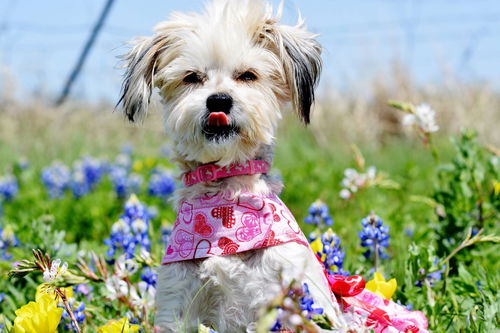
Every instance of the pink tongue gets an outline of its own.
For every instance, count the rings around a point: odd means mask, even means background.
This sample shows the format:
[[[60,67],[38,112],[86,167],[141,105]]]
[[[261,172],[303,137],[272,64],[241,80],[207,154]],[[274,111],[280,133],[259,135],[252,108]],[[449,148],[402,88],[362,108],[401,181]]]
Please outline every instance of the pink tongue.
[[[229,121],[227,115],[223,112],[213,112],[209,114],[208,120],[208,124],[211,126],[225,126],[229,125]]]

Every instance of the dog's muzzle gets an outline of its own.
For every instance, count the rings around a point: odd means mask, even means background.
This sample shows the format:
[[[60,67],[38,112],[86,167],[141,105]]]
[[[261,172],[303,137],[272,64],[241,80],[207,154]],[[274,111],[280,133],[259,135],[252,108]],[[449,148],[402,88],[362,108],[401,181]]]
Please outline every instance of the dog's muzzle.
[[[207,107],[207,115],[203,125],[203,130],[205,137],[209,140],[218,141],[222,139],[225,139],[237,134],[239,130],[237,126],[233,125],[229,116],[233,104],[233,100],[231,96],[227,94],[219,93],[211,95],[207,99],[206,105]]]

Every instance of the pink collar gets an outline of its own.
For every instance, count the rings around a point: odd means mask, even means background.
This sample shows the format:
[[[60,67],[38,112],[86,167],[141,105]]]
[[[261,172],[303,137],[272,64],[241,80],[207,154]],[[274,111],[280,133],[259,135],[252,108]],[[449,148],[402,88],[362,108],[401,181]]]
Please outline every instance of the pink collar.
[[[251,175],[261,173],[267,173],[269,170],[269,163],[262,160],[250,160],[243,163],[235,163],[225,167],[222,167],[215,164],[206,164],[199,167],[195,171],[184,173],[183,175],[183,179],[185,186],[190,186],[197,183],[214,181],[218,179],[239,175]]]

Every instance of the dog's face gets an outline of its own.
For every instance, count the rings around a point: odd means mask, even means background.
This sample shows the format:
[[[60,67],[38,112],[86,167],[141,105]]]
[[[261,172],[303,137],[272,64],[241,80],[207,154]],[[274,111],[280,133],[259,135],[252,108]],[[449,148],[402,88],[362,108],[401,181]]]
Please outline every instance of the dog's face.
[[[126,57],[127,65],[122,92],[121,102],[129,119],[133,121],[140,118],[147,110],[153,87],[157,87],[166,105],[165,122],[167,132],[171,135],[178,158],[188,162],[228,164],[253,158],[260,146],[271,144],[283,104],[289,101],[305,123],[309,122],[310,107],[314,99],[314,87],[317,82],[321,68],[320,47],[313,35],[305,31],[302,22],[293,27],[280,25],[272,15],[272,9],[257,0],[215,0],[207,8],[205,14],[173,14],[169,20],[158,25],[153,36],[138,40]]]

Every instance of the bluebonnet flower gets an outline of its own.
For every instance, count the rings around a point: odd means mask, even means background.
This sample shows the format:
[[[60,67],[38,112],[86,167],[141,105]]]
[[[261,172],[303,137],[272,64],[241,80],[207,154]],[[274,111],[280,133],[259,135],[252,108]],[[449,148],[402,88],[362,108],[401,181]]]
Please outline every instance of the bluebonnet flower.
[[[114,257],[124,254],[127,260],[133,258],[137,248],[141,251],[145,251],[150,252],[150,239],[148,234],[150,217],[146,207],[139,201],[135,195],[132,195],[125,205],[125,211],[118,221],[113,224],[111,233],[109,238],[104,241],[108,248],[106,254],[107,258],[110,263],[114,262]]]
[[[97,159],[87,156],[75,162],[71,181],[70,186],[74,196],[77,198],[79,198],[87,194],[99,183],[102,178],[104,172],[104,168],[102,163]]]
[[[433,267],[429,270],[432,272],[427,272],[423,269],[420,270],[419,273],[420,278],[414,283],[418,287],[422,287],[424,283],[424,281],[427,281],[429,286],[433,287],[436,282],[442,280],[442,275],[446,267],[446,265],[442,265],[441,269],[438,269],[439,259],[436,258],[433,263]]]
[[[92,297],[93,286],[86,284],[79,284],[74,286],[73,285],[73,289],[74,293],[83,295],[87,300],[90,300]]]
[[[123,198],[132,193],[140,192],[139,191],[142,184],[142,178],[140,175],[133,173],[129,173],[128,170],[123,167],[115,167],[111,167],[110,174],[111,181],[113,184],[116,193],[118,197]]]
[[[17,169],[22,171],[26,170],[29,166],[30,165],[28,159],[26,157],[22,157],[17,160],[15,165]]]
[[[361,241],[361,246],[368,249],[364,252],[364,257],[369,258],[373,255],[375,258],[375,266],[377,266],[379,258],[385,259],[389,257],[384,250],[389,246],[389,241],[390,237],[389,232],[389,227],[383,225],[381,218],[373,213],[363,219],[362,219],[361,223],[363,227],[362,231],[359,232],[359,237]]]
[[[122,153],[122,154],[117,155],[117,156],[115,159],[114,165],[118,167],[121,167],[127,170],[128,171],[131,169],[132,165],[132,159],[131,155]]]
[[[303,283],[302,287],[298,286],[290,286],[285,297],[281,300],[281,304],[277,308],[277,315],[276,320],[270,330],[272,332],[276,332],[281,331],[285,328],[294,331],[304,331],[304,327],[305,321],[309,321],[316,315],[320,315],[324,312],[323,308],[314,306],[314,301],[311,296],[307,283]]]
[[[149,181],[148,188],[148,194],[152,196],[163,198],[167,197],[173,193],[175,189],[175,181],[170,172],[163,169],[155,168],[152,172],[151,177]]]
[[[157,274],[149,267],[147,267],[143,269],[141,276],[141,280],[147,283],[149,285],[147,286],[151,286],[155,287],[156,286],[157,278]]]
[[[18,183],[16,177],[12,175],[5,175],[7,176],[0,177],[0,197],[4,197],[4,200],[9,201],[13,199],[16,195],[18,193],[19,189]]]
[[[130,143],[126,142],[121,146],[120,153],[123,154],[128,155],[132,155],[134,150],[133,145]]]
[[[47,167],[42,170],[42,181],[46,188],[50,197],[53,198],[59,198],[63,196],[64,192],[69,186],[71,178],[71,174],[69,168],[65,165],[58,161],[54,161],[51,165]]]
[[[79,302],[78,306],[76,306],[77,302],[70,302],[72,307],[73,313],[77,322],[78,322],[79,326],[81,326],[81,325],[85,319],[85,303],[83,302]],[[77,332],[77,330],[69,315],[67,311],[63,308],[62,317],[59,325],[62,326],[65,331],[70,331]]]
[[[332,226],[334,222],[329,213],[329,209],[327,205],[318,199],[317,201],[310,206],[308,211],[309,215],[304,219],[305,223],[309,224],[313,224],[319,227],[324,226],[322,225],[328,226]]]
[[[314,315],[319,315],[323,314],[324,310],[323,308],[319,307],[313,307],[314,305],[314,301],[310,294],[309,288],[307,283],[303,283],[303,294],[301,298],[299,299],[299,303],[300,307],[303,312],[304,316],[308,319],[311,320]]]
[[[12,255],[8,252],[9,249],[13,247],[17,247],[19,244],[19,242],[15,235],[11,226],[7,225],[4,229],[0,225],[0,259],[3,260],[10,260],[12,259]]]
[[[326,232],[317,237],[314,233],[313,232],[310,236],[316,237],[311,239],[311,247],[315,253],[319,258],[323,264],[328,274],[332,275],[334,274],[338,274],[346,276],[349,275],[349,272],[343,270],[343,262],[345,254],[340,245],[340,239],[330,228]]]

